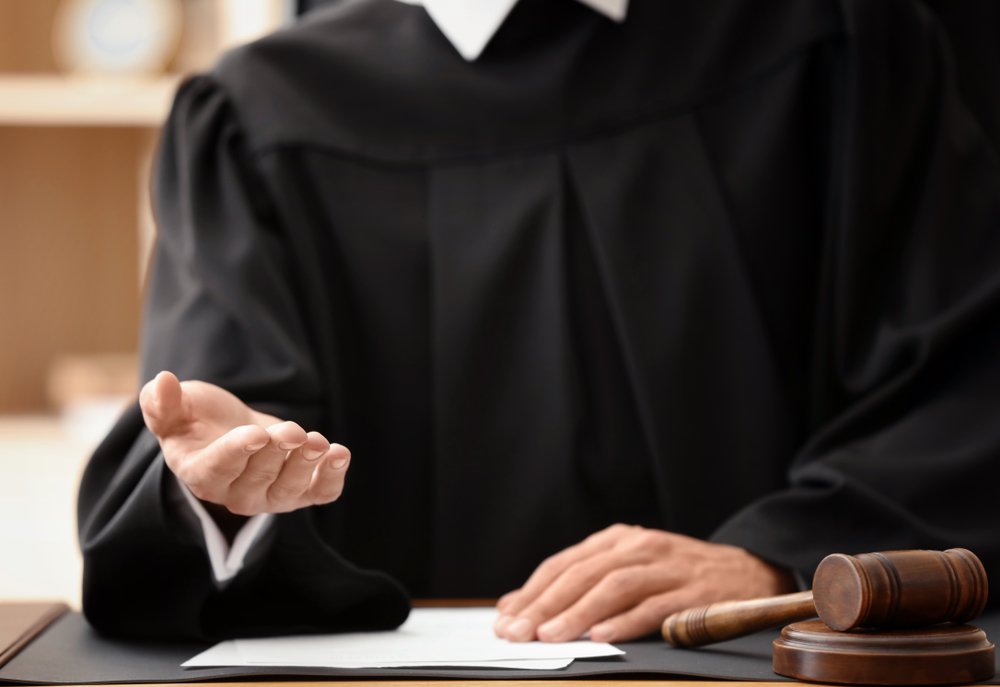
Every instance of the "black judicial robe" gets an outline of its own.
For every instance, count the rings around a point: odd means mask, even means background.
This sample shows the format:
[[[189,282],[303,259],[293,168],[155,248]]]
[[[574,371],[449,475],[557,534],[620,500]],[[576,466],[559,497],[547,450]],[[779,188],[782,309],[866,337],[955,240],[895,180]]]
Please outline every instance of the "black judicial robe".
[[[495,596],[519,585],[542,558],[612,522],[633,522],[736,545],[807,576],[827,552],[966,546],[1000,571],[1000,161],[957,92],[948,44],[930,12],[909,0],[778,0],[632,1],[627,22],[618,26],[572,0],[522,0],[477,63],[462,61],[419,6],[368,0],[318,11],[296,26],[237,50],[180,89],[159,150],[154,192],[159,229],[144,321],[143,376],[165,369],[225,386],[251,404],[347,444],[355,454],[341,501],[279,516],[234,581],[214,584],[200,536],[170,504],[168,474],[137,409],[127,413],[95,454],[84,477],[79,503],[85,613],[101,631],[141,636],[215,637],[394,625],[407,614],[407,596]]]

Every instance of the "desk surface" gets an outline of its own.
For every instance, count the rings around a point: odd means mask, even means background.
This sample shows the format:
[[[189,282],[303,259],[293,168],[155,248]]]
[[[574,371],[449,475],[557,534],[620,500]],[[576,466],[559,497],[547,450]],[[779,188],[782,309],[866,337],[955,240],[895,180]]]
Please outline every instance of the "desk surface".
[[[569,680],[563,679],[544,679],[544,685],[538,680],[453,680],[429,681],[408,679],[399,680],[371,678],[364,680],[296,681],[211,682],[205,683],[162,683],[165,687],[329,687],[333,681],[339,687],[456,687],[463,684],[475,683],[482,687],[637,687],[647,685],[669,683],[670,687],[794,687],[805,683],[783,681],[779,682],[701,681],[650,679],[585,679],[585,686],[580,679]],[[149,687],[149,684],[118,684],[114,687]],[[105,685],[83,685],[82,687],[108,687]]]
[[[475,674],[454,674],[447,671],[404,672],[389,675],[384,671],[323,672],[276,669],[250,674],[209,668],[193,674],[178,668],[181,661],[195,652],[185,645],[126,642],[102,638],[94,632],[78,613],[68,612],[63,604],[0,604],[0,657],[7,656],[10,661],[5,667],[0,660],[0,683],[50,685],[147,685],[151,683],[181,687],[245,687],[252,681],[253,687],[311,687],[335,683],[340,687],[373,687],[372,683],[404,687],[454,687],[460,683],[490,683],[499,687],[580,687],[581,680],[604,687],[621,687],[668,682],[679,687],[720,687],[718,677],[735,686],[781,687],[800,683],[770,678],[770,638],[758,636],[743,643],[728,643],[720,649],[690,650],[665,658],[672,650],[657,642],[636,643],[629,646],[632,665],[604,666],[592,663],[560,675],[526,675],[520,679],[497,678],[497,673]],[[980,624],[989,634],[1000,633],[1000,614],[993,614]],[[720,664],[744,662],[731,673],[720,670]],[[707,679],[683,675],[714,676]]]

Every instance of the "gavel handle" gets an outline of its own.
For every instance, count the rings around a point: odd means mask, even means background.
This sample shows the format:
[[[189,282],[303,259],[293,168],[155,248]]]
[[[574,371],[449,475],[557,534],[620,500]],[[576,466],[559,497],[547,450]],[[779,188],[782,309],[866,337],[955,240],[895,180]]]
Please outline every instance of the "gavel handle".
[[[812,590],[752,600],[719,602],[710,605],[692,608],[671,615],[662,623],[662,635],[667,642],[678,647],[694,647],[735,638],[787,623],[816,616]]]

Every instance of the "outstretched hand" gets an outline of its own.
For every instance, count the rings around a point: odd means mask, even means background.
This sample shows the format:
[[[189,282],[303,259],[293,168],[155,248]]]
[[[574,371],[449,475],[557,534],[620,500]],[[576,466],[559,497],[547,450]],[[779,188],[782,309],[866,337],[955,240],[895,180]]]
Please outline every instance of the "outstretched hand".
[[[792,575],[735,546],[712,543],[664,531],[618,524],[601,531],[545,560],[523,586],[498,600],[499,617],[494,628],[497,636],[514,641],[572,641],[589,632],[591,640],[603,642],[625,641],[654,633],[669,614],[695,606],[723,600],[763,597],[794,590]]]
[[[215,385],[198,381],[181,382],[170,372],[161,372],[141,389],[139,401],[146,425],[159,441],[167,466],[200,500],[221,505],[234,514],[250,516],[262,513],[279,513],[336,500],[342,492],[350,454],[344,446],[329,443],[319,432],[307,432],[297,424],[255,411],[229,392]]]

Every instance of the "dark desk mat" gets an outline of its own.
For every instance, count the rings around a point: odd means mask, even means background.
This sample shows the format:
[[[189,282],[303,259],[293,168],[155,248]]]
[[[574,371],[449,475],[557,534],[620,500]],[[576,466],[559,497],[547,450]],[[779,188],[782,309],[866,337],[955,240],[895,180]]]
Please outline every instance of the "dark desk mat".
[[[208,645],[135,642],[107,639],[95,633],[78,613],[67,613],[0,670],[0,684],[67,684],[193,682],[255,678],[269,679],[364,678],[401,679],[415,678],[438,679],[504,679],[613,677],[618,678],[702,678],[764,681],[783,680],[771,671],[771,642],[777,635],[777,630],[697,649],[673,649],[660,640],[618,644],[627,654],[622,657],[577,660],[562,670],[468,669],[442,668],[341,669],[263,667],[253,669],[237,668],[184,669],[179,664],[205,649]],[[1000,611],[978,618],[975,624],[986,631],[991,640],[1000,635]],[[996,677],[989,683],[1000,684]]]

